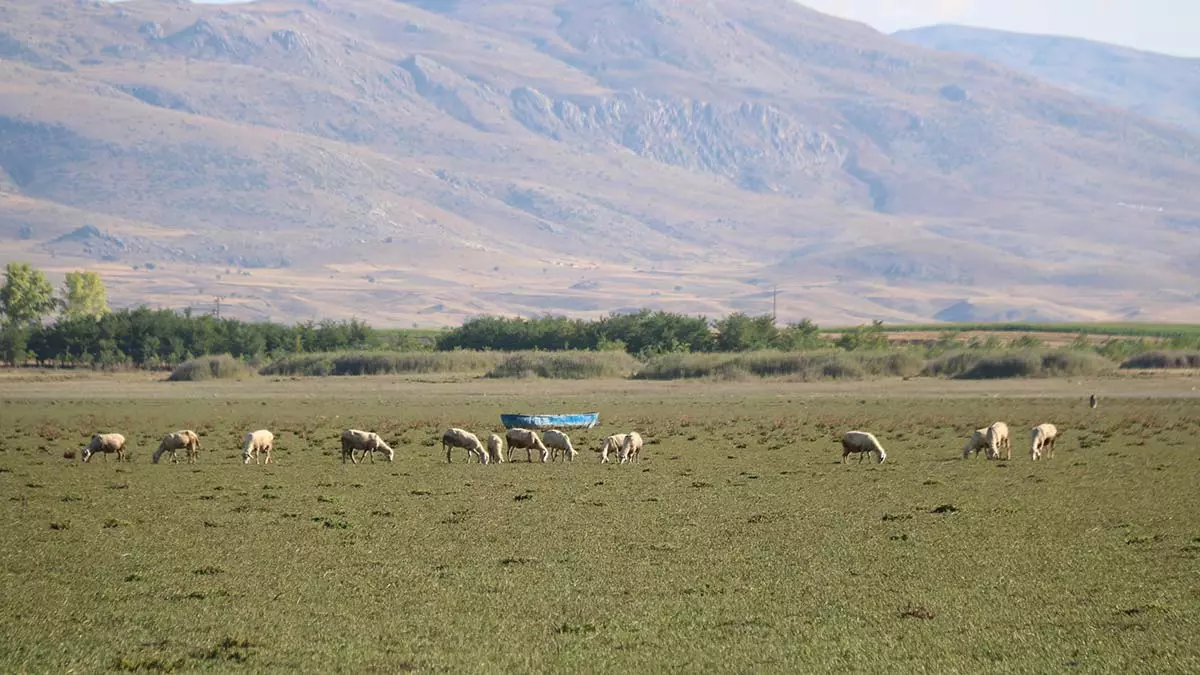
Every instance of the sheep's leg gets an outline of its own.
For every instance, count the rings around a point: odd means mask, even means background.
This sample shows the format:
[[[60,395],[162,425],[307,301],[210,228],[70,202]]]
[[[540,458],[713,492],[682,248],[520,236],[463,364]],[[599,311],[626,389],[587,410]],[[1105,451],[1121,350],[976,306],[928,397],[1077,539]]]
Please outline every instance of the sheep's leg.
[[[452,448],[444,443],[443,445],[446,452],[446,459],[447,463],[452,463]]]

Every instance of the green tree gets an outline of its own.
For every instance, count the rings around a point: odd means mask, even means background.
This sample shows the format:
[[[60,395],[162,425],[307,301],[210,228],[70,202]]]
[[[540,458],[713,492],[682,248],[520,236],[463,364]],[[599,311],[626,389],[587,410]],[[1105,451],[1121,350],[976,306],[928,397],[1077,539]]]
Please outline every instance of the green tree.
[[[27,263],[11,262],[6,266],[4,286],[0,288],[0,310],[7,322],[15,324],[32,324],[53,310],[55,306],[54,291],[50,283],[42,272],[33,268]]]
[[[751,316],[739,312],[731,314],[715,323],[717,335],[715,341],[717,350],[723,352],[736,352],[763,349],[773,346],[778,341],[778,330],[774,324],[774,319],[771,315]]]
[[[67,272],[62,291],[63,308],[65,316],[74,318],[82,316],[99,317],[108,312],[106,289],[99,275],[93,272]]]
[[[798,323],[794,323],[779,331],[776,346],[780,349],[786,351],[797,351],[818,349],[827,345],[826,341],[821,337],[819,326],[809,319],[805,318]]]
[[[875,320],[869,325],[861,325],[853,328],[843,333],[837,342],[837,346],[847,351],[864,350],[879,350],[886,349],[889,343],[881,320]]]

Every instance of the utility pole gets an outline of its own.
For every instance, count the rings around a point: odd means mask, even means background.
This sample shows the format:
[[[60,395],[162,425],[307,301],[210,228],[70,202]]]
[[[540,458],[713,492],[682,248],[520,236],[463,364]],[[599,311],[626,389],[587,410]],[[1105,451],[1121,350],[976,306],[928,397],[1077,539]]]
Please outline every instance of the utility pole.
[[[221,302],[224,298],[224,296],[216,296],[215,299],[214,315],[216,318],[220,318],[220,308]]]

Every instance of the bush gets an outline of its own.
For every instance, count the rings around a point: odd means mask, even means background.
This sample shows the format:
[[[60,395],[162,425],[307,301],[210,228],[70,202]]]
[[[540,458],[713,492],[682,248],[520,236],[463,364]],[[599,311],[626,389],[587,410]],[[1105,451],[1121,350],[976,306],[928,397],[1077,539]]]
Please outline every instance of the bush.
[[[788,377],[805,381],[836,379],[862,379],[870,377],[911,376],[919,373],[923,365],[922,359],[914,353],[906,351],[884,352],[846,352],[840,351],[797,353],[766,351],[732,354],[670,354],[653,359],[635,376],[640,379],[669,380],[708,377],[720,379],[734,379],[748,375],[763,377]]]
[[[171,381],[202,381],[214,379],[240,379],[253,373],[244,362],[227,354],[203,356],[186,361],[175,368],[167,379]]]
[[[995,379],[1019,377],[1038,377],[1094,375],[1113,369],[1113,363],[1102,356],[1093,352],[1075,350],[1058,350],[1047,352],[1030,351],[1022,352],[1005,352],[963,351],[949,353],[929,361],[921,372],[923,376],[950,377],[960,379]]]
[[[1121,363],[1120,368],[1125,369],[1195,369],[1200,368],[1200,352],[1175,352],[1155,351],[1141,354],[1131,357]]]
[[[560,379],[619,378],[628,377],[638,369],[640,362],[630,355],[622,351],[590,352],[579,351],[575,352],[523,352],[509,355],[486,375],[491,378],[536,377]]]
[[[265,366],[259,372],[263,375],[343,376],[418,373],[475,372],[487,371],[498,363],[504,355],[492,352],[453,351],[449,352],[364,352],[303,354],[284,357]]]

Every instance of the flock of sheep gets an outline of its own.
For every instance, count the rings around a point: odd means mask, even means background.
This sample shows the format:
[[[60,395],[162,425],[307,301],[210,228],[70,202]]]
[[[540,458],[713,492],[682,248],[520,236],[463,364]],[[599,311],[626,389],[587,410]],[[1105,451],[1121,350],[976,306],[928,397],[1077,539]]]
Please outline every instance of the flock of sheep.
[[[504,440],[496,434],[489,435],[486,449],[476,435],[459,428],[451,428],[444,432],[441,440],[449,463],[454,447],[467,450],[467,460],[477,459],[482,464],[511,462],[513,449],[526,449],[528,461],[532,462],[532,452],[538,450],[541,463],[561,457],[571,462],[578,454],[567,434],[557,430],[547,430],[541,438],[534,430],[516,428],[507,430]],[[368,457],[374,464],[374,453],[386,454],[388,461],[394,461],[395,451],[375,432],[347,429],[341,433],[342,463],[348,458],[355,464]],[[182,430],[164,435],[151,460],[157,464],[163,455],[169,453],[173,463],[178,461],[178,450],[185,450],[188,463],[197,461],[200,443],[198,434],[191,430]],[[600,446],[601,462],[607,464],[610,453],[618,457],[621,463],[639,461],[644,439],[636,431],[608,436]],[[86,463],[94,454],[101,454],[107,460],[109,454],[115,453],[119,461],[127,461],[126,438],[118,433],[95,434],[82,452],[82,461]],[[274,434],[267,429],[247,433],[243,440],[243,460],[247,465],[252,459],[258,465],[260,456],[265,456],[265,464],[271,463],[271,452],[274,446]],[[508,446],[506,454],[504,448],[505,440]]]
[[[558,430],[547,430],[540,438],[536,431],[519,428],[509,429],[503,438],[493,433],[489,435],[486,447],[475,434],[460,428],[450,428],[443,433],[441,439],[447,462],[451,462],[454,448],[466,449],[468,462],[474,459],[484,464],[511,462],[513,449],[526,449],[528,462],[532,462],[535,449],[543,463],[561,458],[572,462],[578,453],[567,434]],[[1011,459],[1011,442],[1008,424],[996,422],[986,427],[975,430],[962,450],[963,459],[983,451],[988,459]],[[369,457],[374,464],[374,453],[386,454],[388,461],[394,461],[395,452],[377,433],[347,428],[341,435],[342,462],[349,458],[354,465]],[[605,437],[600,446],[601,463],[608,463],[610,454],[618,458],[620,463],[638,462],[644,442],[639,432],[628,432]],[[182,430],[165,435],[151,458],[157,464],[163,455],[169,452],[173,463],[178,461],[177,450],[185,449],[188,463],[196,462],[200,445],[199,437],[193,430]],[[869,432],[854,430],[845,433],[842,439],[842,463],[852,454],[858,454],[860,463],[864,456],[876,455],[880,464],[888,455],[877,438]],[[95,434],[82,453],[82,461],[87,462],[92,455],[99,453],[107,459],[108,454],[116,453],[119,461],[127,459],[125,437],[117,433]],[[247,433],[243,440],[243,460],[247,465],[252,459],[259,465],[259,456],[265,456],[265,463],[270,464],[275,434],[264,429]],[[1052,457],[1059,430],[1052,424],[1044,423],[1031,429],[1031,458],[1036,461],[1043,456]]]

